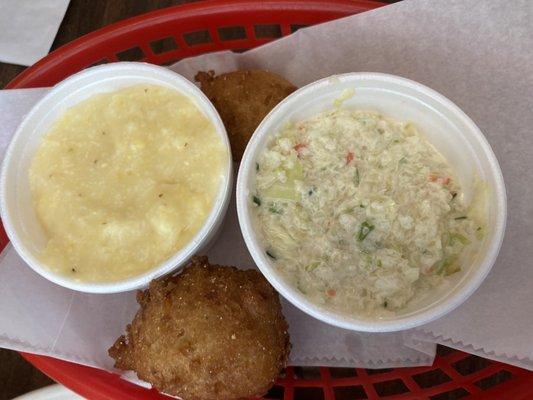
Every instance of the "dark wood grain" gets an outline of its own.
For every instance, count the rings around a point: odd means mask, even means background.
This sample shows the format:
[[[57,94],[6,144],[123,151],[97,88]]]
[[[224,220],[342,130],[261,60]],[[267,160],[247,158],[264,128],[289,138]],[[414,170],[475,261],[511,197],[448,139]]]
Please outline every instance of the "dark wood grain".
[[[150,11],[170,6],[198,1],[200,0],[71,0],[68,8],[52,47],[53,50],[77,38],[111,23]],[[4,88],[6,84],[26,68],[10,64],[0,63],[0,87]]]
[[[0,349],[0,400],[8,400],[20,395],[31,391],[54,383],[52,380],[28,363],[16,352],[4,349]]]

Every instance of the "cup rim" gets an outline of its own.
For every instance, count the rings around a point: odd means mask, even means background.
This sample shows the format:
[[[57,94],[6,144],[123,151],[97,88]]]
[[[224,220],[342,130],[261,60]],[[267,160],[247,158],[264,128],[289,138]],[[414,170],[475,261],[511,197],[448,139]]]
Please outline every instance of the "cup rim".
[[[456,105],[443,95],[428,87],[413,80],[390,74],[371,72],[355,72],[329,76],[311,83],[295,91],[276,106],[262,121],[254,133],[244,153],[238,173],[236,188],[236,199],[239,224],[247,247],[253,259],[263,274],[276,290],[297,308],[319,320],[331,325],[355,331],[374,332],[388,332],[405,330],[431,322],[450,312],[464,302],[479,287],[490,271],[496,259],[502,244],[505,231],[507,211],[505,186],[500,166],[488,141],[474,122]],[[479,263],[479,267],[459,289],[451,289],[450,293],[436,303],[412,314],[392,319],[367,318],[335,312],[321,307],[308,299],[276,272],[261,250],[258,240],[254,238],[252,222],[248,202],[249,191],[247,184],[250,174],[254,172],[253,163],[258,152],[262,150],[260,143],[263,137],[277,133],[269,130],[273,120],[287,108],[301,99],[311,96],[317,88],[328,85],[333,80],[355,82],[365,80],[374,80],[398,84],[407,88],[416,90],[436,101],[453,113],[468,129],[478,141],[490,164],[487,174],[493,178],[495,183],[496,219],[493,236],[486,252]]]
[[[56,284],[75,291],[90,293],[115,293],[129,291],[147,286],[151,280],[167,274],[181,267],[195,254],[197,250],[209,240],[211,235],[220,225],[226,213],[232,189],[233,177],[233,166],[229,139],[224,125],[219,114],[211,102],[196,85],[181,75],[167,68],[143,62],[118,62],[88,68],[70,76],[52,87],[31,109],[19,125],[6,151],[0,175],[0,214],[5,231],[11,244],[28,266],[44,278]],[[14,227],[12,216],[8,211],[6,194],[9,189],[6,182],[9,168],[15,168],[17,175],[20,171],[19,166],[12,166],[15,144],[29,136],[26,127],[39,111],[60,93],[68,94],[68,89],[78,81],[94,74],[96,78],[92,83],[98,81],[98,74],[112,71],[117,77],[138,72],[139,84],[146,75],[140,73],[150,74],[154,77],[161,76],[176,90],[192,99],[200,110],[214,125],[217,133],[221,138],[227,154],[224,177],[211,210],[203,225],[187,245],[177,251],[168,258],[143,273],[121,280],[106,282],[79,282],[54,272],[30,252]],[[46,132],[40,132],[41,137]]]

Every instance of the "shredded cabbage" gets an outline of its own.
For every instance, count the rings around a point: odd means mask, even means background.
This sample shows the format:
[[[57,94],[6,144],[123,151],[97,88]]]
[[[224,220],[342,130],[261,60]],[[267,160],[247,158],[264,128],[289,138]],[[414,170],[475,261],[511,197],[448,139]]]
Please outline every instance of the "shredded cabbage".
[[[258,160],[254,190],[250,199],[267,250],[276,257],[271,259],[280,272],[295,286],[313,301],[335,310],[348,313],[373,314],[400,309],[421,292],[438,284],[448,276],[460,270],[460,253],[479,236],[480,224],[470,217],[459,184],[446,160],[417,130],[413,124],[394,121],[374,112],[336,108],[307,120],[289,125],[276,134]]]

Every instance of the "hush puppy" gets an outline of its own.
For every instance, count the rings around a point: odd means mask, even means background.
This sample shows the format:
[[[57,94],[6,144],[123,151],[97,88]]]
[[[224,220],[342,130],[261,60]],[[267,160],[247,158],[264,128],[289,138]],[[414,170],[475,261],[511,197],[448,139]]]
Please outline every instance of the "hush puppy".
[[[227,130],[231,144],[234,161],[240,161],[247,144],[253,133],[263,118],[283,99],[296,90],[295,86],[277,74],[262,70],[245,70],[236,71],[215,76],[214,71],[204,72],[198,72],[194,79],[201,84],[201,89],[212,102],[219,113]]]
[[[127,328],[127,336],[121,336],[108,351],[118,369],[135,371],[139,378],[149,383],[159,391],[188,400],[211,400],[237,399],[263,395],[270,389],[281,370],[285,367],[290,349],[289,337],[287,324],[282,314],[278,295],[261,274],[255,270],[240,270],[236,268],[209,264],[207,257],[196,257],[180,275],[152,281],[148,289],[138,293],[137,298],[140,308],[131,324]]]

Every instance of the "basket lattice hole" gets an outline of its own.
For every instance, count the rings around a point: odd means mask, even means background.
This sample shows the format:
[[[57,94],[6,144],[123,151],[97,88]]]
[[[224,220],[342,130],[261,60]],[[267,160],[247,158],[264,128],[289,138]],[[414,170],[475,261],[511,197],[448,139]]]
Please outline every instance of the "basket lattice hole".
[[[198,30],[200,31],[196,31],[182,34],[185,41],[188,46],[192,46],[210,43],[214,42],[213,41],[210,34],[208,30]]]
[[[271,24],[269,25],[265,24],[263,25],[254,25],[254,29],[255,35],[258,38],[278,38],[282,36],[281,26],[276,24]]]
[[[332,378],[347,378],[356,377],[357,373],[355,368],[329,368],[329,371]]]
[[[284,396],[284,388],[281,386],[273,386],[268,392],[264,398],[266,399],[264,400],[283,400]]]
[[[401,379],[395,379],[393,380],[385,381],[374,383],[373,385],[375,389],[379,396],[387,396],[406,393],[410,391]]]
[[[434,370],[428,371],[420,374],[414,375],[412,377],[418,385],[418,386],[422,388],[426,388],[435,386],[451,381],[451,378],[440,369],[436,369]]]
[[[294,400],[324,400],[324,393],[322,388],[318,387],[294,387]]]
[[[108,60],[104,58],[89,65],[87,68],[94,67],[100,65],[107,64],[108,62]]]
[[[366,369],[367,374],[370,375],[376,375],[385,373],[393,371],[393,369]]]
[[[224,41],[237,40],[246,39],[246,32],[244,27],[240,26],[231,26],[227,27],[222,27],[217,29],[220,40]]]
[[[140,48],[136,46],[118,53],[116,53],[117,58],[121,61],[136,61],[140,60],[144,57],[144,53],[143,52]]]
[[[485,368],[491,364],[489,360],[474,355],[470,355],[452,364],[453,368],[460,374],[464,376],[474,373],[481,370]]]
[[[454,400],[462,398],[469,395],[469,392],[463,388],[458,388],[453,390],[442,393],[437,394],[437,395],[430,396],[430,400],[448,400],[452,399]]]
[[[364,389],[362,386],[358,385],[359,386],[338,386],[333,388],[334,395],[336,400],[357,400],[368,399],[368,398]]]
[[[294,374],[296,379],[302,379],[306,380],[315,379],[319,379],[321,378],[320,369],[317,367],[294,367]]]
[[[291,33],[293,33],[300,29],[308,27],[309,25],[298,24],[294,24],[290,26],[291,30]]]
[[[455,350],[454,349],[439,345],[437,347],[437,355],[440,357],[444,357],[455,352]]]
[[[500,384],[513,378],[513,374],[506,370],[502,370],[498,372],[475,382],[476,386],[483,390],[486,390],[492,387]]]
[[[178,47],[173,37],[167,37],[162,39],[161,39],[150,42],[150,46],[152,50],[155,54],[159,54],[174,50],[176,50]]]

